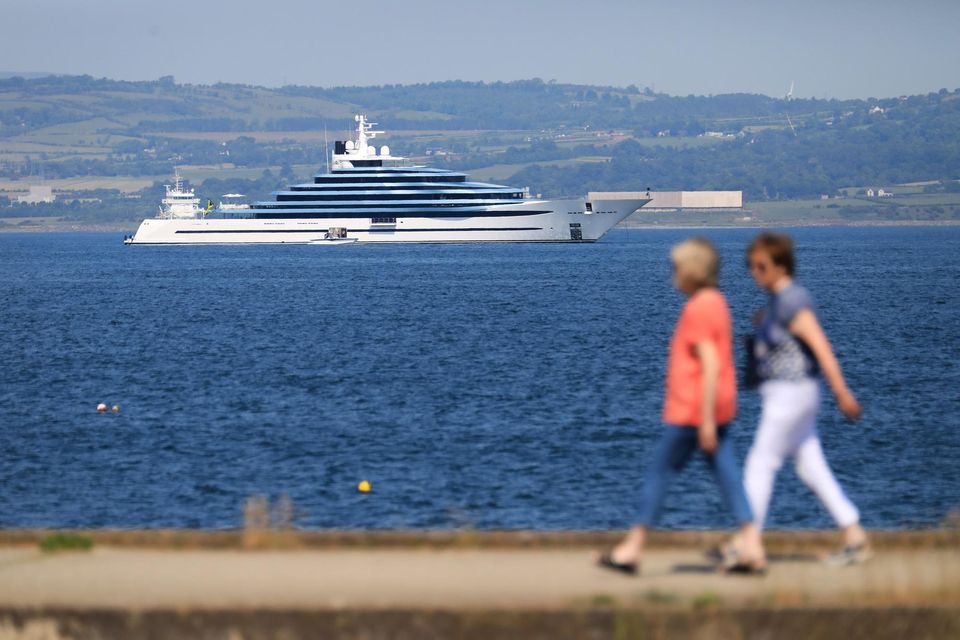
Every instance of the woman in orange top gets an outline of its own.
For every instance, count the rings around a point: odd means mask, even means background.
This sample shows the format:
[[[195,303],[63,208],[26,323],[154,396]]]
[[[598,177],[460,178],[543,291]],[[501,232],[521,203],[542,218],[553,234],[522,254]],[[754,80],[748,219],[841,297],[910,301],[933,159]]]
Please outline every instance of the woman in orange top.
[[[695,238],[675,246],[671,253],[675,286],[688,297],[677,323],[670,345],[663,420],[666,425],[646,472],[639,514],[627,536],[611,552],[600,555],[596,561],[599,566],[633,575],[638,572],[646,531],[657,523],[671,476],[683,468],[699,446],[715,475],[726,503],[735,516],[740,527],[735,543],[738,547],[730,550],[727,570],[757,572],[765,571],[766,561],[758,529],[754,524],[731,442],[727,436],[728,426],[736,414],[736,379],[732,351],[732,324],[725,298],[717,288],[719,260],[716,251],[707,239]]]

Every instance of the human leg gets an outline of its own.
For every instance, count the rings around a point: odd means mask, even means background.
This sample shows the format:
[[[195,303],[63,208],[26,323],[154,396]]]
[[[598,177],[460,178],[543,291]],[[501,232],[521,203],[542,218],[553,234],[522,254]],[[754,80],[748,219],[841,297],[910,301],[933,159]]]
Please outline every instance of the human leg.
[[[734,448],[727,429],[723,428],[718,431],[718,446],[714,454],[705,456],[713,471],[728,509],[733,513],[739,526],[738,533],[734,536],[733,547],[737,551],[735,564],[754,570],[766,568],[766,560],[760,530],[756,525],[744,487],[736,460]]]
[[[798,449],[796,456],[796,467],[798,475],[805,484],[813,491],[842,531],[844,539],[844,548],[828,556],[827,563],[835,565],[846,565],[864,562],[871,557],[872,553],[867,535],[859,522],[859,513],[856,507],[848,498],[832,472],[823,453],[821,444],[815,428],[811,428],[811,433]]]
[[[625,537],[610,553],[610,559],[617,564],[626,565],[637,562],[641,556],[647,528],[652,526],[658,521],[670,478],[688,462],[696,447],[696,429],[667,426],[664,429],[651,457],[645,474],[641,500],[641,506],[634,524]]]
[[[737,462],[732,441],[726,428],[720,428],[718,432],[718,446],[713,455],[706,454],[705,457],[710,465],[719,486],[726,505],[735,517],[739,525],[754,521],[753,514],[746,494]]]
[[[811,427],[809,435],[798,448],[795,459],[797,475],[819,499],[839,527],[854,536],[863,533],[859,525],[859,512],[846,495],[831,470],[824,455],[820,441],[815,429]]]
[[[744,476],[745,490],[756,525],[762,529],[765,522],[775,479],[787,455],[791,453],[795,443],[791,433],[803,417],[798,410],[798,395],[790,383],[768,382],[761,386],[762,402],[761,420],[745,463]]]
[[[641,505],[635,520],[636,525],[648,527],[655,525],[659,519],[670,479],[685,466],[697,448],[697,430],[692,428],[666,426],[647,466],[641,497]]]

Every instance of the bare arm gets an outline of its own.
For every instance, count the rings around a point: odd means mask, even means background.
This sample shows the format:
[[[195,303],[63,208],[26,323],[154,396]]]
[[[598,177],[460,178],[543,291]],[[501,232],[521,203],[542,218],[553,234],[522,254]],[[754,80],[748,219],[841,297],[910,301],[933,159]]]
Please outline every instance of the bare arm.
[[[827,381],[837,400],[841,412],[850,420],[856,420],[862,414],[862,409],[847,385],[838,362],[831,345],[813,311],[809,309],[803,309],[796,314],[789,326],[791,332],[806,343],[813,353]]]
[[[712,342],[706,340],[696,343],[695,350],[701,364],[702,378],[701,390],[702,388],[701,418],[698,433],[699,444],[706,453],[713,453],[717,446],[717,438],[715,416],[716,396],[719,374],[719,357],[716,347]]]

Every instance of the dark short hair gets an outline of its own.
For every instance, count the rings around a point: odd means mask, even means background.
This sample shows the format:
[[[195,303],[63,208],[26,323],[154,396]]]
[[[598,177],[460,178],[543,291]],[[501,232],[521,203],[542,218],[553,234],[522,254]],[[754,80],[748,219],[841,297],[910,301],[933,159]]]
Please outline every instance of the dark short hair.
[[[763,232],[756,236],[749,246],[747,252],[748,259],[756,251],[761,250],[768,254],[775,265],[785,268],[787,274],[792,277],[795,271],[795,262],[793,242],[789,235],[770,232]]]

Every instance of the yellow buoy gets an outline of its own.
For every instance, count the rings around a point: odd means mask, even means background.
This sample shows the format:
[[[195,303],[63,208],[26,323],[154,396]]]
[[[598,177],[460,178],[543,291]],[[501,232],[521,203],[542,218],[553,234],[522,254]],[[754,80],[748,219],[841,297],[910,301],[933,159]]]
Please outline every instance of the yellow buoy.
[[[106,404],[104,403],[99,403],[97,406],[96,411],[99,413],[103,413],[107,412],[108,408]]]
[[[112,408],[112,412],[115,413],[119,413],[120,411],[120,406],[118,405],[113,405]]]
[[[358,491],[362,493],[368,493],[372,491],[372,484],[366,480],[362,480],[357,486]]]

